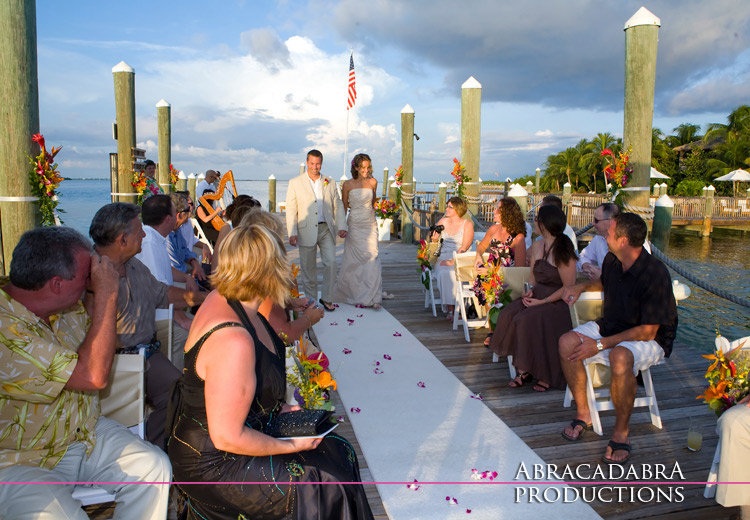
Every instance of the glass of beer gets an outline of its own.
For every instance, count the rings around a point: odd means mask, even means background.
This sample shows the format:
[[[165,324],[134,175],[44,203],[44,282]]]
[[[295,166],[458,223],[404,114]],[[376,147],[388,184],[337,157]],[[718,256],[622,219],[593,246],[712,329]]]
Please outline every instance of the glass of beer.
[[[699,429],[697,424],[691,416],[690,420],[690,424],[687,436],[687,448],[691,451],[695,452],[700,450],[702,445],[702,434]]]

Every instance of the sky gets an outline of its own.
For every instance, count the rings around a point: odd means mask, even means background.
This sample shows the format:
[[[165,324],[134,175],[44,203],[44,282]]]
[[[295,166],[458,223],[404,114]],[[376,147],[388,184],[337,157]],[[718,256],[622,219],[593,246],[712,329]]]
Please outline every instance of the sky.
[[[162,98],[171,104],[172,164],[187,174],[232,169],[238,179],[288,179],[296,175],[308,149],[319,148],[324,154],[323,173],[339,179],[356,153],[369,153],[378,180],[387,166],[391,172],[401,164],[401,111],[408,103],[415,111],[414,177],[419,181],[449,181],[454,157],[460,158],[461,86],[471,75],[482,84],[480,177],[487,181],[532,174],[549,156],[603,131],[622,137],[624,93],[625,22],[643,5],[661,20],[656,70],[654,125],[668,134],[680,123],[723,123],[731,110],[750,101],[750,3],[746,0],[654,0],[650,1],[554,0],[391,0],[225,1],[210,3],[195,0],[107,2],[37,0],[37,37],[41,131],[51,145],[65,147],[57,157],[62,175],[76,178],[109,176],[109,153],[117,151],[111,132],[115,114],[112,68],[122,60],[135,69],[137,144],[157,161],[157,104]],[[356,106],[346,114],[349,50],[354,50],[357,94]]]

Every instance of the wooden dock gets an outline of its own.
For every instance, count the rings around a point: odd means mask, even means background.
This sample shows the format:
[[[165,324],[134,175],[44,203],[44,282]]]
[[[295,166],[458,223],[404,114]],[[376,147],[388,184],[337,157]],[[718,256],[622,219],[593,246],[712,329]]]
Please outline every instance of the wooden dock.
[[[614,423],[614,412],[603,412],[602,419],[605,435],[600,437],[589,430],[578,443],[566,442],[559,433],[574,416],[573,408],[563,408],[563,391],[534,392],[529,386],[514,390],[506,386],[510,379],[507,362],[491,363],[491,353],[481,344],[488,329],[471,330],[471,343],[465,342],[462,329],[454,331],[441,313],[435,318],[424,306],[424,297],[416,269],[416,246],[395,242],[381,243],[383,289],[396,295],[395,299],[384,302],[384,306],[442,362],[460,380],[473,391],[481,393],[485,404],[534,450],[546,463],[574,468],[582,464],[591,464],[591,472],[601,460]],[[679,343],[665,365],[653,368],[652,373],[664,428],[660,430],[652,426],[646,409],[636,409],[631,420],[630,442],[633,448],[631,462],[637,469],[643,464],[664,464],[670,470],[678,463],[684,480],[675,479],[673,488],[681,487],[682,500],[674,493],[675,500],[643,503],[594,501],[590,504],[602,518],[620,520],[645,518],[707,520],[727,518],[739,508],[722,508],[712,499],[703,498],[704,485],[680,483],[706,481],[717,442],[716,418],[696,396],[702,393],[707,363],[696,349]],[[703,434],[703,448],[694,454],[686,449],[686,439],[691,416]],[[363,482],[372,479],[348,420],[337,430],[352,442],[359,456]],[[366,490],[373,512],[378,520],[388,519],[375,485],[367,485]],[[92,518],[107,518],[113,513],[110,505],[86,508]],[[333,396],[338,410],[344,411],[337,396]],[[613,482],[611,486],[624,486],[622,482]],[[177,518],[171,510],[169,518]],[[296,249],[289,252],[296,257]]]

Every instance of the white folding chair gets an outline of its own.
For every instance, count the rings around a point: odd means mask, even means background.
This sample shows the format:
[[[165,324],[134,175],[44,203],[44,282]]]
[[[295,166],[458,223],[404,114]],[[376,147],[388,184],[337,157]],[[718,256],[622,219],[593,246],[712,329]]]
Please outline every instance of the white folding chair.
[[[716,487],[718,480],[719,465],[721,457],[721,449],[722,445],[720,435],[719,437],[716,449],[708,476],[706,480],[707,483],[704,490],[704,498],[713,498],[716,493]],[[743,351],[750,350],[750,336],[745,337],[731,342],[726,338],[722,336],[718,336],[715,340],[716,350],[720,350],[724,354],[731,350],[741,346]]]
[[[102,415],[128,426],[130,430],[141,438],[145,438],[145,358],[144,351],[142,348],[138,354],[115,354],[112,366],[109,383],[106,388],[100,391],[100,402]],[[94,504],[112,502],[116,499],[115,495],[96,485],[79,485],[74,488],[72,494],[73,498],[81,501],[83,506]]]
[[[457,254],[454,250],[453,256],[454,266],[454,271],[457,283],[455,296],[456,304],[456,308],[453,319],[453,330],[457,329],[459,321],[462,323],[466,342],[470,342],[468,328],[480,328],[486,325],[486,320],[484,314],[484,307],[480,306],[472,287],[474,283],[476,276],[474,265],[476,258],[476,252],[470,251],[461,254]],[[466,301],[472,301],[477,312],[478,318],[469,320],[466,314]]]
[[[159,322],[166,322],[167,328],[166,355],[171,362],[174,354],[172,350],[173,348],[174,318],[174,305],[170,303],[168,308],[162,309],[157,308],[155,312],[155,319],[158,331],[159,329]]]
[[[210,242],[206,236],[197,219],[191,216],[190,221],[193,228],[194,232],[200,241],[207,245],[212,255],[214,251],[213,247]]]
[[[428,271],[424,271],[419,275],[427,278],[428,288],[424,289],[425,297],[425,308],[431,307],[433,316],[437,317],[436,309],[436,305],[442,304],[442,294],[440,298],[435,298],[435,286],[437,282],[437,276],[434,267]],[[439,242],[431,242],[428,246],[428,250],[429,258],[433,258],[433,256],[439,247]]]
[[[502,269],[504,283],[511,292],[511,299],[515,300],[521,297],[524,291],[524,283],[530,280],[531,267],[519,266],[517,267],[506,267]],[[517,374],[513,362],[513,356],[508,354],[507,358],[511,380],[515,378]],[[493,352],[492,362],[499,362],[499,356]],[[496,329],[495,332],[501,334],[504,332]]]

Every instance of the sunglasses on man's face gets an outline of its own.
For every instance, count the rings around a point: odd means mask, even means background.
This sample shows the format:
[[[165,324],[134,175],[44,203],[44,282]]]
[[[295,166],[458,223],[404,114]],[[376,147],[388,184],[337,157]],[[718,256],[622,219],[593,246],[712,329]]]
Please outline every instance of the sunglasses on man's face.
[[[597,224],[604,221],[608,221],[612,219],[611,218],[607,218],[599,219],[595,217],[594,218],[593,220],[595,224]]]

